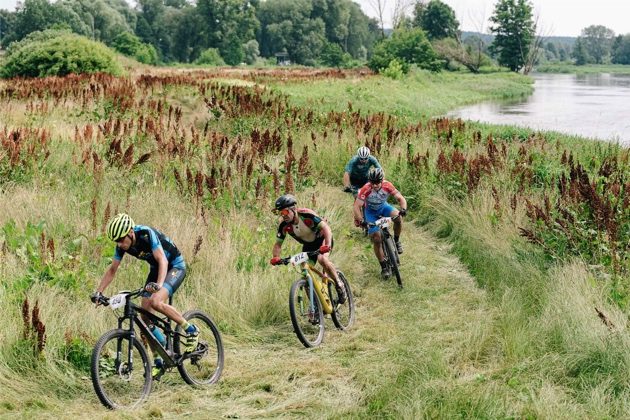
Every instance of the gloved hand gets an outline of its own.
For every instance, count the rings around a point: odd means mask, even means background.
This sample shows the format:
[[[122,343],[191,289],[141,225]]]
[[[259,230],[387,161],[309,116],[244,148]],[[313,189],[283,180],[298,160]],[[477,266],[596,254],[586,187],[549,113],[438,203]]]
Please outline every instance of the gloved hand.
[[[279,265],[281,262],[281,258],[279,257],[273,257],[272,259],[271,257],[270,264],[273,265]]]
[[[322,245],[321,247],[320,245],[319,252],[321,254],[325,254],[331,251],[331,247],[327,245]]]
[[[161,289],[161,286],[154,282],[151,282],[145,285],[145,290],[150,293],[155,293]]]
[[[399,211],[400,216],[406,216],[407,212],[407,209],[401,208]]]
[[[90,297],[91,302],[97,304],[99,303],[101,297],[103,296],[101,292],[97,291],[95,291]]]
[[[346,186],[343,188],[343,192],[350,193],[352,192],[352,188],[350,186]]]

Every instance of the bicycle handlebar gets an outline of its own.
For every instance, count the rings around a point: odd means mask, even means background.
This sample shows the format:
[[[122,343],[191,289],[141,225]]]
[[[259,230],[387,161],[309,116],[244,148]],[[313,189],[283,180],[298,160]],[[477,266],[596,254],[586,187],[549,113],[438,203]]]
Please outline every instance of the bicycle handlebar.
[[[289,257],[281,258],[279,264],[287,265],[289,264],[292,257],[293,256],[287,256]],[[317,250],[313,251],[307,252],[307,255],[310,256],[316,256],[320,254],[319,250]]]
[[[96,298],[96,303],[104,306],[108,306],[110,298],[101,294],[99,294]],[[134,297],[138,296],[145,291],[144,287],[131,291],[122,291],[118,293],[125,293],[130,297]]]
[[[397,216],[393,217],[391,217],[392,222],[393,221],[403,216],[399,213]],[[376,223],[367,223],[368,228],[369,227],[372,227],[377,226]]]

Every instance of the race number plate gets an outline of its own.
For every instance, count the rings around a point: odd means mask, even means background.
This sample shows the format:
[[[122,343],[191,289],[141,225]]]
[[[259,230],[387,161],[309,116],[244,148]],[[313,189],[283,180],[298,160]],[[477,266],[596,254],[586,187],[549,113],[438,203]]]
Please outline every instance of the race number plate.
[[[391,220],[391,218],[387,217],[383,218],[381,218],[376,221],[375,224],[377,226],[382,228],[386,228],[388,227]]]
[[[290,261],[292,265],[296,266],[306,262],[308,261],[308,254],[305,252],[303,252],[292,256]]]
[[[119,294],[112,296],[109,301],[109,302],[111,309],[116,309],[121,307],[125,305],[126,301],[126,294]]]

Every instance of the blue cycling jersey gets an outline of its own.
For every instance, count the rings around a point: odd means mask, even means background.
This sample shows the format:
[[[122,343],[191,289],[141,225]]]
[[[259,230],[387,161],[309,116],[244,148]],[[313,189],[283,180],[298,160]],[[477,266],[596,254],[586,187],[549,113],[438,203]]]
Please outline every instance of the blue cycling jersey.
[[[185,269],[185,263],[183,257],[178,249],[170,239],[157,229],[141,225],[136,225],[133,229],[135,236],[135,243],[126,251],[122,250],[119,246],[116,245],[114,259],[120,261],[123,257],[125,252],[139,259],[147,262],[153,267],[157,267],[158,264],[153,255],[153,251],[162,248],[168,262],[169,269],[174,268]]]
[[[361,162],[361,160],[358,156],[354,156],[347,164],[345,168],[345,172],[349,173],[350,179],[351,184],[356,187],[359,188],[366,184],[368,180],[367,179],[368,172],[371,167],[382,168],[378,161],[374,156],[369,156],[366,162]]]

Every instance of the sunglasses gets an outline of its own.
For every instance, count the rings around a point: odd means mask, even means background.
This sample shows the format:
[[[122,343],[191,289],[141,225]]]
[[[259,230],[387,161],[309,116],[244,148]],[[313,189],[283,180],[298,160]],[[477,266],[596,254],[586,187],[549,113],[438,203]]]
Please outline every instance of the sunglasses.
[[[285,209],[278,210],[274,210],[275,213],[283,216],[287,216],[289,215],[291,210],[288,208],[283,208]]]
[[[368,158],[361,158],[358,160],[362,163],[364,163],[368,162]]]
[[[126,237],[127,239],[128,235],[125,235],[125,236],[115,241],[115,243],[119,244],[123,242],[125,239]]]

